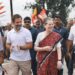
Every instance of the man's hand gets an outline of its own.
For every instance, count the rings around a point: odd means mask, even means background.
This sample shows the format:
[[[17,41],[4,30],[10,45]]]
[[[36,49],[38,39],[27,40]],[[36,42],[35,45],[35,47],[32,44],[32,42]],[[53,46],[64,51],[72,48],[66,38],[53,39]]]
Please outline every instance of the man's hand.
[[[11,46],[10,49],[10,53],[11,53],[14,47],[15,46]]]
[[[16,45],[18,46],[12,46],[10,47],[10,51],[11,53],[14,49],[14,51],[19,51],[20,50],[20,46]]]

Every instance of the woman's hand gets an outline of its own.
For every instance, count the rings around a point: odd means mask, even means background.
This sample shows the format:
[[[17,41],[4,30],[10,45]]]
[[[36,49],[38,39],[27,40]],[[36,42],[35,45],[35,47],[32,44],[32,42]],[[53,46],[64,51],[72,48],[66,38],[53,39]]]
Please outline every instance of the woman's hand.
[[[57,64],[57,69],[60,69],[58,70],[62,69],[62,61],[59,61],[58,59]]]
[[[43,50],[47,51],[51,51],[52,50],[52,46],[46,46],[42,48],[44,49]]]

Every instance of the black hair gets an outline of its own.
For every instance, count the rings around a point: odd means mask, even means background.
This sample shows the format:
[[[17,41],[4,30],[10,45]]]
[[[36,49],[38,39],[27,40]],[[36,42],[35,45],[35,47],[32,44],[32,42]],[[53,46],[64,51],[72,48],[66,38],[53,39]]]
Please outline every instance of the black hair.
[[[53,14],[53,18],[57,18],[61,19],[61,16],[59,14],[55,14],[54,16]]]
[[[26,17],[25,16],[24,21],[29,20],[31,21],[31,18],[30,17]]]
[[[22,18],[19,14],[15,14],[14,16],[13,14],[12,21],[13,22],[15,22],[15,19],[19,18],[23,19]]]

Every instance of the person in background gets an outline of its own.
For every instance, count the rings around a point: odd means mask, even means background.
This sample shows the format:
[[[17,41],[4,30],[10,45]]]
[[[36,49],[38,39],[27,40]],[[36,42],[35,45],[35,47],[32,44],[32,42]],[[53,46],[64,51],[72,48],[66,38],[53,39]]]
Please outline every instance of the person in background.
[[[2,69],[2,65],[4,61],[4,35],[2,31],[2,28],[0,26],[0,73],[3,73]]]
[[[70,31],[71,26],[73,26],[74,22],[73,18],[69,18],[67,19],[67,23],[66,27],[70,33]]]
[[[67,52],[65,59],[66,59],[66,63],[68,70],[68,75],[73,75],[73,54],[72,52],[71,57],[72,58],[68,57],[68,49]],[[67,24],[68,34],[69,36],[70,29],[73,25],[73,20],[74,19],[70,18],[67,20]],[[68,46],[68,42],[67,40],[67,44]]]
[[[61,17],[59,14],[57,14],[53,17],[54,19],[54,27],[53,31],[59,33],[62,37],[63,38],[61,42],[62,48],[62,59],[63,57],[62,61],[63,63],[63,60],[65,57],[67,51],[66,44],[68,36],[68,29],[67,31],[66,26],[65,28],[62,22]],[[63,67],[60,71],[59,69],[58,75],[63,75]]]
[[[44,31],[44,29],[43,24],[39,18],[38,18],[34,20],[33,27],[37,29],[37,34],[40,32]]]
[[[12,29],[11,24],[8,23],[6,27],[6,29],[4,33],[4,37],[6,38],[7,37],[7,33]]]
[[[23,27],[22,26],[22,18],[19,14],[15,14],[14,16],[13,14],[13,20],[12,18],[13,25],[13,29],[8,32],[7,37],[6,44],[6,48],[10,50],[10,60],[9,64],[10,62],[9,66],[10,70],[8,71],[8,75],[19,75],[19,70],[21,70],[22,74],[23,75],[32,75],[31,68],[31,58],[29,50],[32,48],[32,39],[31,32],[27,29]]]
[[[68,64],[68,68],[69,72],[68,75],[73,75],[73,69],[75,61],[75,43],[73,42],[75,42],[74,38],[75,38],[74,30],[75,26],[74,19],[73,22],[70,28],[69,33],[67,45],[67,56],[69,59]]]
[[[4,32],[5,41],[5,45],[6,45],[6,41],[8,32],[12,29],[11,24],[9,22],[6,26],[6,30]],[[10,53],[10,51],[6,49],[6,46],[5,48],[5,58],[8,59],[9,59]]]
[[[61,69],[62,65],[62,61],[60,60],[62,60],[61,49],[61,45],[59,41],[59,39],[60,41],[62,37],[60,36],[62,35],[57,34],[59,33],[53,32],[54,25],[53,20],[52,18],[46,18],[44,22],[44,25],[45,31],[39,33],[35,42],[34,48],[36,52],[37,50],[37,58],[36,56],[37,62],[37,75],[58,75],[58,69]]]
[[[36,39],[37,35],[37,29],[31,26],[31,18],[27,16],[27,17],[24,18],[24,25],[23,26],[28,29],[29,29],[32,35],[33,42],[33,46],[31,50],[30,51],[31,58],[32,60],[32,65],[31,63],[32,67],[33,75],[38,75],[36,74],[37,72],[36,73],[37,69],[36,71],[37,67],[36,56],[36,51],[34,51],[34,43]]]

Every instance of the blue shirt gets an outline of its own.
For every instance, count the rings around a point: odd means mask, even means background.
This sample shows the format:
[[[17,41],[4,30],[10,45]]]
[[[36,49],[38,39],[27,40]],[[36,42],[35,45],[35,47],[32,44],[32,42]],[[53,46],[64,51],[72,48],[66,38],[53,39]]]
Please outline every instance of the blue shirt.
[[[68,31],[65,27],[61,26],[59,27],[54,27],[53,31],[54,31],[58,33],[62,36],[63,39],[61,43],[62,45],[63,50],[66,51],[66,41],[68,37]]]

